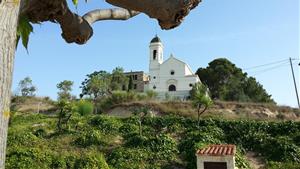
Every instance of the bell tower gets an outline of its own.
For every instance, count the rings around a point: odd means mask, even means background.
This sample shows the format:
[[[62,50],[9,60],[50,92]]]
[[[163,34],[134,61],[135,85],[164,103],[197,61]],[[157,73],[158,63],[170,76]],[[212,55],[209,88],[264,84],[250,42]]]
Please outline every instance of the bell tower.
[[[154,91],[157,90],[156,88],[159,82],[159,78],[160,66],[163,62],[163,45],[159,37],[156,35],[151,41],[149,47],[149,74],[150,78],[149,89],[154,90]]]
[[[159,37],[157,35],[151,40],[149,48],[150,50],[150,63],[149,67],[150,71],[152,69],[156,69],[160,66],[159,65],[163,63],[163,45]]]

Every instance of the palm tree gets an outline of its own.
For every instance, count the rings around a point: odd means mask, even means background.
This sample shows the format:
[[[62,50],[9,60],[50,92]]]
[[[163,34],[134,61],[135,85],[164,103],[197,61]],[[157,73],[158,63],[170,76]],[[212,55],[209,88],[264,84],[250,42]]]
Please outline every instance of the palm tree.
[[[194,84],[192,89],[191,92],[191,97],[193,104],[194,107],[197,108],[197,120],[198,128],[200,125],[200,116],[206,111],[209,106],[213,103],[210,97],[209,98],[208,89],[204,84],[200,83],[195,83],[197,84]]]

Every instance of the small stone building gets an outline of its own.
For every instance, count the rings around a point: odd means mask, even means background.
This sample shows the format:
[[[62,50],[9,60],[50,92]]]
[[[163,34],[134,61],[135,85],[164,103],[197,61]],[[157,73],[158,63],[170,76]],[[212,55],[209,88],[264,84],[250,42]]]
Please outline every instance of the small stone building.
[[[235,169],[235,160],[236,146],[234,145],[210,145],[202,149],[197,150],[196,154],[197,158],[197,169]]]
[[[148,74],[147,76],[143,71],[132,71],[130,72],[126,72],[124,73],[127,77],[132,79],[133,87],[132,85],[132,90],[138,92],[144,92],[145,86],[146,85],[148,84],[149,80]]]

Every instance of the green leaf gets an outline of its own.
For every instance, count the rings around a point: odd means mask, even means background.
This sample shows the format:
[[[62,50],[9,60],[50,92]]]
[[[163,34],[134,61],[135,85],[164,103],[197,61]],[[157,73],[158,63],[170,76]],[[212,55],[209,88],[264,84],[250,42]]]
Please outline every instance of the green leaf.
[[[78,0],[72,0],[73,3],[76,7],[78,4]]]
[[[28,49],[28,44],[30,33],[34,32],[33,31],[33,28],[28,18],[24,16],[20,16],[18,25],[17,30],[17,43],[21,36],[23,46],[27,49]]]

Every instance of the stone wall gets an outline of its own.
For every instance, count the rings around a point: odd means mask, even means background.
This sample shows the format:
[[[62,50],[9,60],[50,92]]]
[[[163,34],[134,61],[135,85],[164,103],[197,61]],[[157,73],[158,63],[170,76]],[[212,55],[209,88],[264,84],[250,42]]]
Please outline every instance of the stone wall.
[[[138,92],[144,92],[145,85],[149,80],[148,81],[148,76],[142,71],[138,71],[134,72],[129,72],[123,73],[129,78],[131,77],[133,81],[133,87],[132,85],[133,89],[131,90]]]

